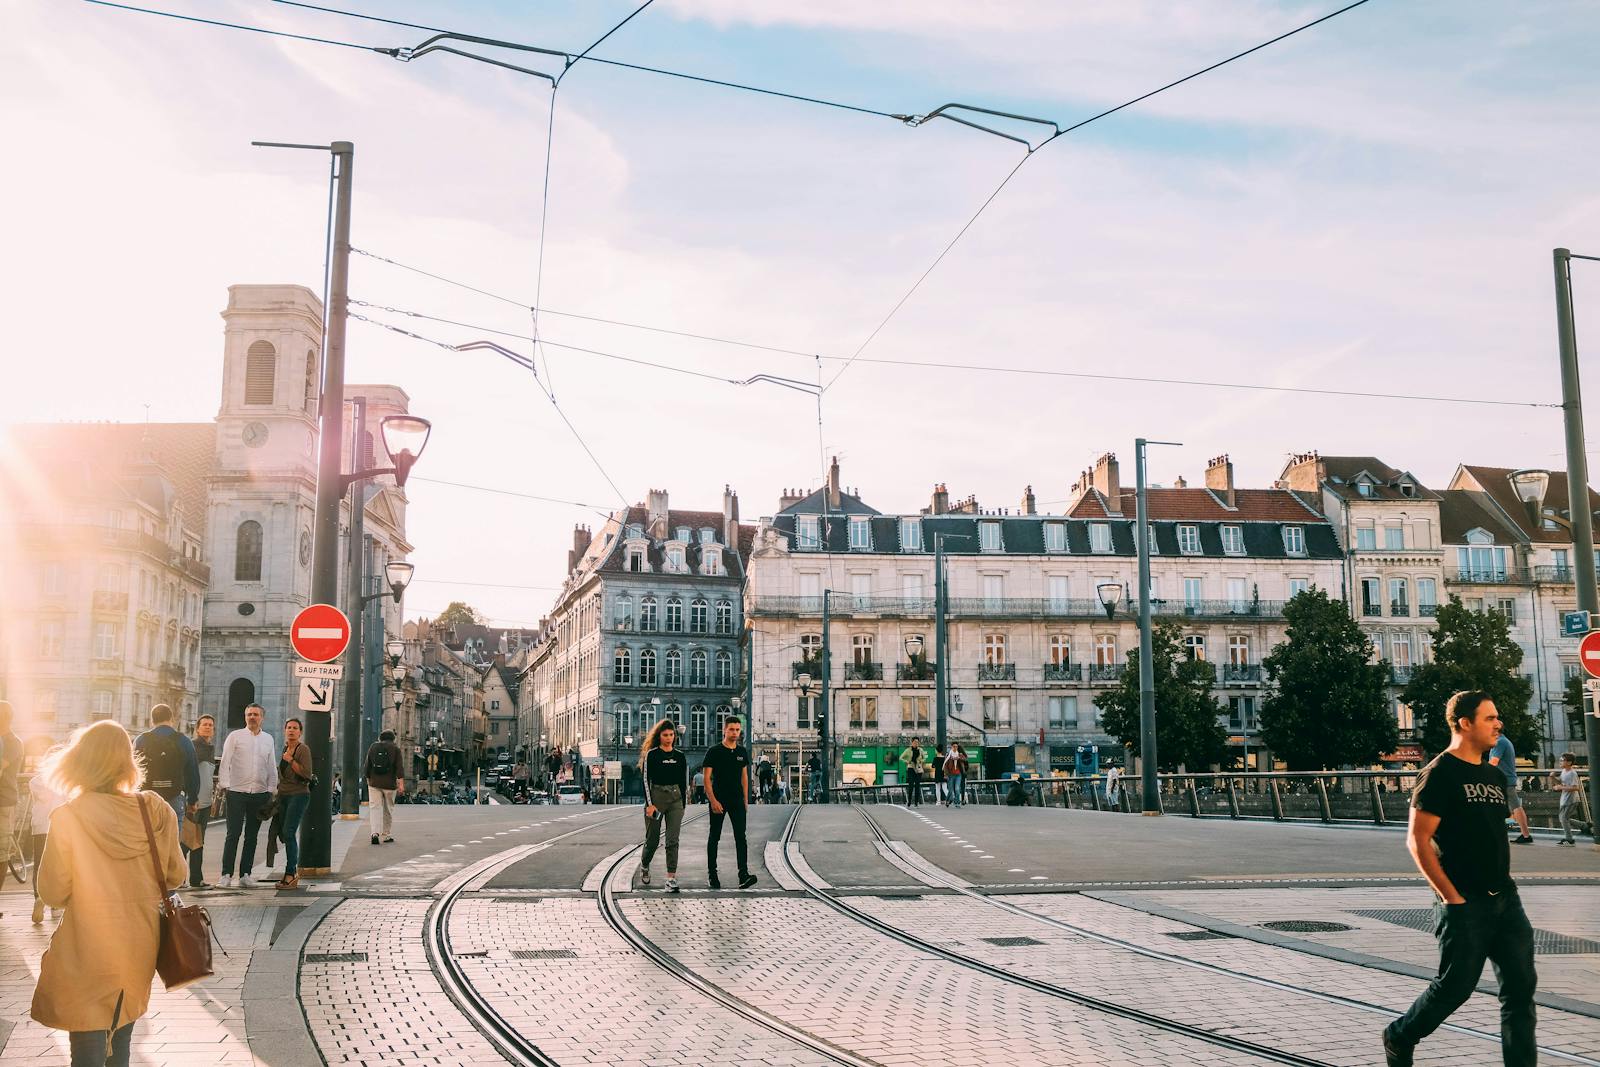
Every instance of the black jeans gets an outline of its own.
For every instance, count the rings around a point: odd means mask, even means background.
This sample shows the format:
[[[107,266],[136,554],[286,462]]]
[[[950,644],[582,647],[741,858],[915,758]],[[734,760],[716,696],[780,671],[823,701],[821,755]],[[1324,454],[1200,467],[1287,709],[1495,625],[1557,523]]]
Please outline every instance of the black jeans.
[[[242,831],[244,838],[244,845],[238,873],[240,877],[248,876],[252,871],[260,825],[258,814],[271,798],[269,793],[246,793],[230,790],[225,794],[225,809],[227,825],[222,861],[222,876],[232,876]]]
[[[1514,887],[1495,895],[1475,894],[1459,905],[1436,905],[1436,933],[1442,950],[1438,974],[1405,1015],[1387,1029],[1392,1043],[1412,1046],[1435,1030],[1474,992],[1486,960],[1492,962],[1499,985],[1504,1067],[1535,1067],[1537,1056],[1535,1034],[1533,931]]]
[[[731,823],[739,875],[741,879],[748,871],[747,858],[746,825],[747,808],[743,805],[724,805],[723,813],[711,812],[710,819],[707,852],[708,873],[713,877],[717,876],[718,847],[725,819]]]
[[[203,872],[205,832],[210,818],[210,805],[201,805],[189,818],[195,822],[199,829],[201,845],[188,851],[189,885],[193,887],[204,884]]]
[[[907,770],[907,800],[908,806],[919,806],[920,800],[920,788],[922,780],[922,775],[915,771]]]

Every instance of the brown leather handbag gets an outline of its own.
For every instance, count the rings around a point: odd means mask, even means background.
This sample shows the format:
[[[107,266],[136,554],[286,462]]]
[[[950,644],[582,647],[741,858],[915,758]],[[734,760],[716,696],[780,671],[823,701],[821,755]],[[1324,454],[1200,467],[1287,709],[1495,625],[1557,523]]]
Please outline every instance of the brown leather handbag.
[[[141,796],[139,802],[158,890],[161,895],[161,918],[156,969],[168,991],[178,989],[213,975],[212,926],[207,909],[198,905],[180,905],[175,894],[166,891],[150,816]]]

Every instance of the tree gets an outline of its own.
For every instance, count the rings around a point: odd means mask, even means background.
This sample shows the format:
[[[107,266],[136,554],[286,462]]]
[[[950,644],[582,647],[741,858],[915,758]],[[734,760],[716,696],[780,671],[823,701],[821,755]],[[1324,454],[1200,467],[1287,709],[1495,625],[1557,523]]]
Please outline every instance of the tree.
[[[1371,764],[1398,744],[1398,725],[1386,698],[1389,664],[1371,662],[1372,646],[1343,603],[1332,599],[1325,591],[1313,588],[1294,596],[1285,607],[1287,638],[1262,661],[1273,689],[1264,702],[1260,714],[1264,743],[1293,770],[1317,770]]]
[[[447,627],[452,627],[468,624],[479,624],[485,621],[484,617],[467,603],[460,601],[452,601],[437,617],[435,621]]]
[[[1180,765],[1199,771],[1221,763],[1226,755],[1226,733],[1218,721],[1227,711],[1211,695],[1217,679],[1212,664],[1188,659],[1180,646],[1182,633],[1177,624],[1165,623],[1155,626],[1152,633],[1152,663],[1155,687],[1157,761],[1159,770],[1176,770]],[[1102,728],[1124,744],[1138,747],[1140,730],[1139,652],[1131,650],[1117,687],[1096,698],[1095,703],[1102,713]]]
[[[1420,722],[1422,741],[1426,753],[1437,753],[1449,746],[1451,731],[1443,716],[1446,703],[1455,691],[1481,688],[1495,702],[1505,733],[1519,752],[1537,755],[1543,739],[1540,724],[1527,710],[1532,696],[1532,681],[1521,673],[1522,651],[1509,634],[1509,618],[1497,610],[1478,611],[1466,608],[1454,594],[1438,610],[1434,662],[1417,667],[1400,698],[1412,707]]]

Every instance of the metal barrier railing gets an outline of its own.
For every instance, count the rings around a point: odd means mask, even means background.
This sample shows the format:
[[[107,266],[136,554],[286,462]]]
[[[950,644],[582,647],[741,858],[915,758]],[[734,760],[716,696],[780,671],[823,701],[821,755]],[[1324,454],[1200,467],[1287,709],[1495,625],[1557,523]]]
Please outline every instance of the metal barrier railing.
[[[1161,812],[1195,817],[1288,822],[1354,823],[1404,825],[1409,817],[1410,794],[1417,777],[1416,772],[1352,771],[1325,772],[1249,772],[1167,773],[1159,774]],[[1130,813],[1140,811],[1140,784],[1137,777],[1122,777],[1109,795],[1105,778],[1073,776],[966,780],[962,790],[964,804],[1006,805],[1014,784],[1020,783],[1029,806]],[[1559,829],[1559,792],[1552,787],[1554,769],[1519,770],[1519,788],[1532,828]],[[909,799],[909,784],[839,786],[830,790],[830,799],[840,803],[907,803]],[[1580,769],[1577,822],[1582,829],[1592,824],[1586,770]],[[944,783],[927,780],[920,783],[920,802],[932,804],[943,800]]]

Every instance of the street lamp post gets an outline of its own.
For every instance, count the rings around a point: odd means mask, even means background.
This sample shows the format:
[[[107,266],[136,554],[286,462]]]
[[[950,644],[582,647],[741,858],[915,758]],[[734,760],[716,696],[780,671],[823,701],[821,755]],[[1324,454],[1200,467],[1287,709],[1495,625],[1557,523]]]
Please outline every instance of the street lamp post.
[[[935,662],[936,750],[942,753],[948,749],[949,698],[947,689],[948,673],[947,663],[948,655],[947,620],[948,598],[943,547],[946,540],[973,541],[971,535],[957,535],[935,532],[933,536],[935,564]]]
[[[1157,817],[1161,812],[1156,763],[1157,755],[1150,591],[1149,533],[1145,452],[1148,444],[1178,446],[1177,442],[1151,441],[1136,438],[1136,546],[1138,563],[1140,654],[1139,670],[1141,754],[1142,814]]]

